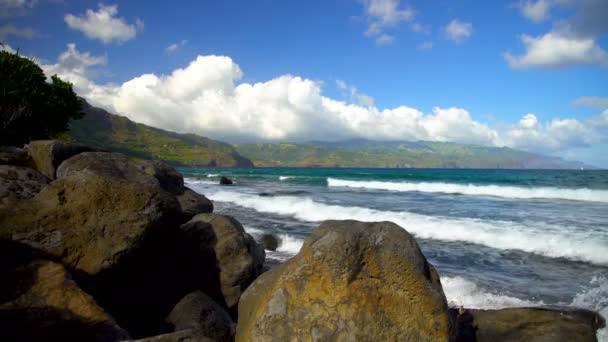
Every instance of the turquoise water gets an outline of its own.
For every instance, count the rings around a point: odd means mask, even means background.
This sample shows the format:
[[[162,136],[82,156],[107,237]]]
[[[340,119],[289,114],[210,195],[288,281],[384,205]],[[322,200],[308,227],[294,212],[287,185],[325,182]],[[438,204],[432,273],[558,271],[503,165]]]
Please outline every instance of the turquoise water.
[[[269,261],[281,263],[297,253],[302,243],[319,222],[329,219],[354,219],[364,221],[393,221],[415,236],[426,257],[439,271],[446,296],[452,305],[485,308],[549,304],[580,306],[608,314],[608,171],[591,170],[587,171],[410,169],[207,169],[185,168],[180,170],[185,175],[188,186],[212,199],[218,212],[235,216],[253,236],[269,231],[283,240],[278,252],[267,252]],[[217,185],[220,174],[232,178],[236,185],[228,187]]]

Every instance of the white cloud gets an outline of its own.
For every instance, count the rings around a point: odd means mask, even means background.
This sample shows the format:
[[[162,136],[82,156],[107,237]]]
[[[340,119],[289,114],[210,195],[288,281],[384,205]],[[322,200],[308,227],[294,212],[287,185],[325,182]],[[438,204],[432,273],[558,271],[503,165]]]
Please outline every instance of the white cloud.
[[[357,88],[338,79],[335,84],[343,93],[345,100],[336,100],[323,95],[322,83],[292,75],[285,75],[262,82],[253,83],[239,82],[243,75],[242,69],[230,58],[225,56],[199,56],[184,68],[177,69],[167,75],[144,74],[120,84],[97,84],[91,79],[94,75],[89,68],[106,64],[106,57],[79,52],[71,43],[56,64],[42,66],[47,74],[57,73],[74,83],[75,90],[94,104],[102,106],[113,112],[127,116],[134,121],[178,132],[189,132],[229,141],[287,141],[335,140],[362,138],[378,140],[410,140],[449,141],[496,146],[510,146],[534,151],[553,152],[604,141],[608,135],[602,129],[608,127],[608,111],[590,120],[557,119],[543,125],[535,114],[527,114],[518,122],[498,130],[472,118],[466,109],[454,107],[446,108],[436,107],[429,113],[405,106],[381,109],[375,105],[372,98],[359,92]]]
[[[30,39],[38,38],[43,36],[43,35],[28,27],[19,28],[11,24],[7,24],[0,27],[0,40],[5,41],[7,40],[9,36],[13,36],[21,38]]]
[[[6,51],[11,53],[15,53],[15,51],[12,47],[7,44],[2,43],[4,44],[0,45],[0,51]]]
[[[365,35],[374,38],[377,44],[382,45],[391,44],[394,40],[394,35],[385,32],[389,29],[397,27],[404,22],[409,23],[409,28],[415,32],[425,33],[429,33],[429,29],[420,24],[415,21],[415,11],[409,7],[402,8],[399,0],[362,0],[363,3],[368,25]]]
[[[26,14],[28,10],[32,8],[37,4],[38,0],[0,0],[0,17],[8,17],[16,15],[21,15]]]
[[[604,108],[608,108],[608,98],[596,97],[579,97],[574,101],[574,105],[583,107]]]
[[[523,15],[530,20],[536,22],[541,22],[549,18],[549,12],[554,1],[546,0],[535,0],[537,1],[529,0],[522,0],[517,5]]]
[[[173,43],[166,47],[165,50],[166,53],[171,54],[175,52],[180,48],[186,45],[187,44],[187,40],[182,40],[179,42]]]
[[[431,41],[426,41],[422,43],[418,46],[419,49],[424,50],[429,50],[433,48],[434,47],[434,43]]]
[[[539,37],[534,37],[527,35],[522,35],[521,40],[525,46],[526,50],[525,54],[519,56],[515,56],[509,53],[505,53],[504,56],[508,63],[513,68],[521,68],[538,67],[551,68],[564,67],[583,64],[597,64],[606,65],[608,62],[608,54],[590,38],[578,38],[571,36],[565,36],[551,32]]]
[[[103,43],[120,42],[124,42],[134,38],[138,32],[143,31],[144,22],[137,18],[134,24],[129,24],[123,17],[117,17],[118,13],[118,5],[109,5],[99,4],[97,12],[87,8],[85,15],[77,16],[70,14],[66,14],[64,20],[71,29],[77,30],[83,32],[89,39],[100,39]]]
[[[457,19],[454,19],[446,26],[445,31],[447,38],[451,40],[456,43],[461,43],[472,35],[473,31],[473,26],[471,23],[463,22]]]

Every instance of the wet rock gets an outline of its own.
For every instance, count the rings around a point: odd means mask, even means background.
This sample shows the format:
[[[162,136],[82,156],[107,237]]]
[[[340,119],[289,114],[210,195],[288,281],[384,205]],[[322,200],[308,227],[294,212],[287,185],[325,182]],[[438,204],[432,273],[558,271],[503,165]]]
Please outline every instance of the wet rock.
[[[260,242],[264,249],[272,251],[276,251],[280,244],[280,239],[275,236],[276,235],[270,234],[263,234],[260,239]]]
[[[214,302],[211,298],[200,291],[196,291],[187,295],[176,305],[168,316],[167,321],[173,325],[176,331],[185,330],[193,330],[200,331],[202,335],[211,338],[215,341],[232,341],[234,337],[235,326],[231,319],[230,315],[218,304]]]
[[[233,185],[233,181],[227,177],[223,176],[220,179],[220,185]]]

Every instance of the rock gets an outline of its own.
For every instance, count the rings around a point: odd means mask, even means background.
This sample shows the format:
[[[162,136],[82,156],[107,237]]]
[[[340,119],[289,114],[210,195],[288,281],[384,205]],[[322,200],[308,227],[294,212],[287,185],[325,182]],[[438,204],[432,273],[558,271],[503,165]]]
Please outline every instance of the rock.
[[[220,185],[233,185],[233,181],[227,177],[223,176],[220,179]]]
[[[197,269],[182,249],[185,243],[179,229],[181,210],[175,196],[161,188],[156,178],[143,172],[134,161],[119,153],[85,152],[64,161],[57,170],[58,179],[49,184],[35,197],[10,210],[0,210],[0,238],[15,240],[45,251],[62,261],[69,269],[83,289],[94,296],[101,305],[134,337],[150,336],[170,331],[164,322],[167,314],[178,300],[196,288],[201,281],[196,273]]]
[[[450,322],[446,300],[436,271],[426,260],[413,237],[400,227],[390,222],[366,223],[355,221],[325,221],[311,234],[298,254],[287,262],[261,275],[242,295],[239,305],[239,319],[236,336],[236,341],[276,341],[289,340],[296,336],[301,340],[376,341],[446,341],[450,339]]]
[[[17,202],[34,197],[44,187],[49,183],[49,179],[37,171],[30,168],[18,166],[6,165],[0,165],[0,207],[9,208],[15,206]]]
[[[183,330],[171,333],[148,337],[143,339],[124,341],[125,342],[215,342],[215,340],[205,336],[201,332],[196,330],[189,329],[187,330]]]
[[[263,234],[260,239],[260,242],[264,249],[272,251],[276,251],[276,250],[280,244],[280,239],[275,236],[272,234]]]
[[[471,341],[488,342],[503,341],[535,341],[539,342],[580,341],[596,341],[596,331],[605,327],[605,320],[598,314],[588,310],[568,308],[510,308],[497,310],[461,310],[460,314],[454,309],[450,309],[451,313],[456,319],[458,328],[457,339],[464,342]]]
[[[212,202],[204,196],[186,187],[182,194],[177,196],[182,212],[182,222],[186,222],[196,215],[202,213],[212,213],[214,208]]]
[[[28,152],[32,159],[35,165],[37,170],[46,176],[51,179],[55,179],[55,173],[58,166],[65,160],[80,153],[90,151],[95,151],[95,149],[93,148],[78,144],[68,142],[53,140],[39,140],[37,141],[32,141],[28,146]]]
[[[183,175],[177,171],[172,167],[158,160],[140,160],[138,163],[144,172],[156,178],[159,182],[162,188],[171,193],[177,195],[181,194],[185,191],[184,184]]]
[[[185,330],[196,330],[201,332],[205,336],[211,338],[215,341],[232,341],[234,336],[235,326],[231,319],[230,315],[219,305],[201,291],[196,291],[187,295],[176,305],[168,316],[167,321],[173,325],[176,331]]]
[[[186,234],[188,240],[195,244],[200,253],[198,258],[204,263],[217,265],[221,292],[226,305],[230,309],[235,310],[242,293],[249,285],[262,271],[265,253],[262,247],[257,244],[251,235],[247,234],[240,223],[230,216],[211,214],[199,214],[180,227]]]
[[[2,146],[0,149],[0,165],[9,165],[29,167],[34,167],[33,162],[31,158],[25,149],[9,146]]]
[[[36,252],[27,246],[4,240],[0,247],[0,275],[2,279],[0,301],[0,328],[2,340],[11,341],[110,341],[129,338],[128,333],[119,326],[95,301],[91,296],[79,288],[61,264],[35,257]]]

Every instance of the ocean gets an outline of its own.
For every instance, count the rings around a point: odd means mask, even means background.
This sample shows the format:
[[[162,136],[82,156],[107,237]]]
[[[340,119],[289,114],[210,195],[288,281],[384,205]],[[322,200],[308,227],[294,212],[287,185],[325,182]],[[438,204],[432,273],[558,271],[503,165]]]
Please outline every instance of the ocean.
[[[256,236],[266,232],[276,234],[282,241],[276,252],[266,251],[269,262],[283,262],[296,254],[309,234],[321,221],[331,219],[353,219],[363,221],[392,221],[403,227],[415,237],[428,261],[437,268],[449,305],[473,308],[499,308],[538,305],[555,305],[574,306],[596,310],[608,318],[608,170],[480,170],[458,169],[394,169],[280,168],[226,169],[182,168],[187,186],[213,200],[216,212],[231,215],[238,219],[249,233]],[[235,186],[219,186],[219,176],[227,176],[235,182]],[[600,341],[608,339],[605,329],[599,333]]]

